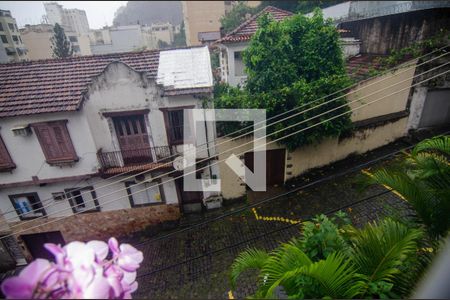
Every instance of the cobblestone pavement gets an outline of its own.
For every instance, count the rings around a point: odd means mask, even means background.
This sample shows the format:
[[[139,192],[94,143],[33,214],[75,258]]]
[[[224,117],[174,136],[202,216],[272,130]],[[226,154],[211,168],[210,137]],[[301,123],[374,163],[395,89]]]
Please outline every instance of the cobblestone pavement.
[[[283,222],[257,220],[249,208],[234,215],[171,236],[167,238],[145,243],[137,247],[144,253],[145,260],[138,274],[139,289],[134,296],[140,298],[227,298],[230,289],[228,274],[230,266],[239,252],[248,247],[253,247],[270,250],[300,234],[300,225],[293,225],[286,229],[289,223]],[[358,171],[266,203],[256,207],[257,213],[262,216],[271,216],[303,220],[320,213],[325,213],[346,205],[346,211],[356,226],[360,226],[368,222],[392,214],[404,217],[412,213],[407,204],[392,193],[380,194],[387,191],[382,187],[372,187],[359,192],[356,183],[360,175]],[[242,278],[233,296],[241,298],[250,295],[254,289],[255,276],[250,273]],[[255,198],[249,197],[249,203],[266,198],[262,195],[258,194]],[[374,197],[355,205],[350,206],[353,202],[373,196]]]

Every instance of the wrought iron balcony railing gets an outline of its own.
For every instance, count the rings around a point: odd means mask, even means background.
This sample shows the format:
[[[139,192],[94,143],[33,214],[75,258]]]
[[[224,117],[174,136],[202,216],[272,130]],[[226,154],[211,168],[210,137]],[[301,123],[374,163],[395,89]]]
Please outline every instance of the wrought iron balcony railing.
[[[101,149],[98,150],[97,155],[101,168],[101,170],[105,170],[109,168],[120,167],[153,163],[160,162],[167,162],[171,155],[170,147],[164,146],[158,147],[151,147],[136,149],[117,151],[105,152]]]

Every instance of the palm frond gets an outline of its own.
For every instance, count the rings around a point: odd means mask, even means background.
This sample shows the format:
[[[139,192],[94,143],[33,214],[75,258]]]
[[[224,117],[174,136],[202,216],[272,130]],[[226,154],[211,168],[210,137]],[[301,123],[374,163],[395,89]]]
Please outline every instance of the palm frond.
[[[450,155],[450,136],[439,136],[428,139],[427,139],[421,142],[417,145],[416,145],[412,151],[412,155],[416,155],[420,152],[427,151],[438,151],[447,155]]]
[[[360,294],[363,286],[361,283],[355,282],[356,276],[356,271],[351,262],[345,254],[337,252],[330,255],[325,259],[311,264],[296,268],[293,270],[285,273],[281,278],[276,281],[267,289],[266,298],[273,298],[275,289],[280,285],[287,291],[300,291],[305,288],[308,288],[301,279],[310,279],[319,287],[314,291],[321,294],[308,295],[308,291],[304,295],[307,299],[312,296],[317,297],[346,298],[351,298]]]
[[[270,286],[276,281],[278,280],[288,272],[295,269],[312,263],[311,259],[293,242],[283,244],[271,253],[266,263],[261,270],[260,276],[260,280],[263,284],[262,285],[262,290],[266,290]]]
[[[422,231],[418,229],[411,229],[400,223],[389,219],[385,219],[378,224],[369,224],[358,233],[353,239],[353,252],[352,258],[356,265],[359,273],[366,276],[369,282],[375,282],[380,281],[393,282],[395,277],[399,272],[398,268],[406,258],[415,253],[417,242],[422,235]]]
[[[270,255],[266,252],[261,250],[251,248],[241,252],[232,265],[231,268],[230,280],[233,288],[235,288],[237,280],[240,274],[247,270],[252,269],[256,269],[261,270],[268,259]]]
[[[427,188],[420,182],[413,181],[407,174],[399,172],[393,172],[383,169],[372,174],[371,180],[376,183],[384,185],[386,187],[391,189],[399,194],[413,206],[418,215],[426,225],[432,224],[432,215],[433,211],[431,205],[433,195],[427,192]]]

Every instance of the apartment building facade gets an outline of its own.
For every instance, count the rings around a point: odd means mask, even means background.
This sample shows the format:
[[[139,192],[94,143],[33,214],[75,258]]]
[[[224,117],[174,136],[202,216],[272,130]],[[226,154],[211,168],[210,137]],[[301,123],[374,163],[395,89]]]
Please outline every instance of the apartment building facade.
[[[54,34],[53,25],[47,24],[40,24],[36,25],[27,25],[23,28],[20,29],[22,39],[28,50],[28,59],[32,60],[53,58],[52,42],[51,40]],[[65,32],[66,36],[70,42],[72,47],[74,56],[91,55],[90,43],[88,35],[80,35],[76,32],[68,30],[70,28],[65,28]]]
[[[76,32],[80,35],[87,35],[89,32],[89,25],[86,13],[84,10],[76,9],[66,9],[61,5],[54,2],[44,3],[47,18],[49,23],[53,25],[57,23],[60,25],[64,26],[70,30]]]
[[[198,209],[211,193],[185,191],[182,180],[175,178],[182,174],[172,166],[171,160],[183,153],[183,116],[189,116],[189,126],[193,126],[189,109],[202,107],[203,99],[212,93],[212,77],[208,48],[201,48],[138,52],[40,61],[23,64],[0,65],[0,77],[5,84],[0,88],[1,102],[0,137],[0,210],[12,232],[30,256],[42,257],[42,244],[49,241],[64,243],[74,240],[105,239],[111,236],[120,236],[165,221],[178,219],[183,209]],[[215,138],[215,125],[207,122],[206,129],[188,137],[192,144],[202,144]],[[218,177],[218,168],[212,167],[198,172],[198,178]],[[206,166],[213,161],[214,152],[203,152],[197,157],[207,159]]]
[[[17,26],[16,20],[12,17],[11,12],[7,10],[0,10],[0,42],[3,46],[0,46],[0,63],[15,61],[19,61],[27,59],[27,49],[23,42],[20,31]]]

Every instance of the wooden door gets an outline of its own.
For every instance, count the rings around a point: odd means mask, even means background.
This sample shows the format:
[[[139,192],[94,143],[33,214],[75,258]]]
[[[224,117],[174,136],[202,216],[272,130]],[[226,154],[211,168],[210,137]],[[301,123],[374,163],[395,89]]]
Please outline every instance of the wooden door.
[[[143,115],[134,115],[136,116],[116,117],[113,120],[123,159],[125,164],[151,162],[152,158],[147,131]]]
[[[277,149],[273,150],[266,150],[266,185],[269,186],[280,185],[284,184],[285,162],[285,149]],[[244,156],[245,164],[253,173],[254,171],[254,152],[247,152]]]
[[[203,199],[203,192],[199,191],[184,191],[184,185],[183,183],[184,179],[183,177],[175,180],[175,182],[180,193],[182,204],[202,203]]]
[[[62,246],[66,245],[62,235],[60,231],[54,231],[52,232],[47,232],[34,234],[20,235],[30,253],[34,259],[38,258],[42,258],[54,261],[54,257],[48,250],[44,248],[44,243],[50,243],[59,244]]]

